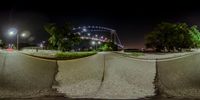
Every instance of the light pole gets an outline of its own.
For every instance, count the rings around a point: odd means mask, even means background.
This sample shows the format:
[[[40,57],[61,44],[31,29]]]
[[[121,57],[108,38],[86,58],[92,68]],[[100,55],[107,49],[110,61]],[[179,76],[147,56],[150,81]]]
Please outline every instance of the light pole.
[[[19,47],[19,36],[17,32],[16,36],[17,34],[17,50],[20,50],[18,49]]]
[[[95,50],[97,50],[97,45],[101,45],[101,41],[95,42],[97,41],[92,41],[92,45],[96,46],[95,47]]]
[[[8,34],[11,36],[16,34],[17,42],[16,46],[17,44],[17,50],[19,50],[19,36],[18,32],[16,28],[11,28],[8,30]],[[26,37],[28,35],[26,33],[22,33],[21,36],[22,37]]]
[[[17,36],[16,35],[17,39],[17,51],[18,49],[19,37],[17,31],[17,29],[15,28],[11,28],[8,30],[8,34],[11,36],[16,34]]]

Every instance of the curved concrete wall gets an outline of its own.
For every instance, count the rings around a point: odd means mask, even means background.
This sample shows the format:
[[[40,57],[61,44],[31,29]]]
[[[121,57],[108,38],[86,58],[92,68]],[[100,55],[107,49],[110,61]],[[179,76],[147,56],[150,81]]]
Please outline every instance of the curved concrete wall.
[[[56,87],[59,92],[64,93],[69,97],[78,98],[78,97],[82,98],[86,98],[117,99],[135,99],[142,98],[155,95],[154,87],[155,88],[153,83],[154,81],[156,71],[155,64],[155,60],[153,61],[147,61],[135,60],[131,58],[129,58],[113,53],[98,53],[98,54],[88,57],[84,58],[65,61],[58,61],[59,69],[59,71],[56,77],[56,81],[60,84]]]
[[[58,72],[56,76],[56,80],[60,86],[56,87],[59,92],[64,93],[69,97],[77,98],[81,97],[82,98],[91,98],[95,95],[99,88],[101,84],[102,76],[103,78],[104,60],[104,55],[100,53],[92,56],[78,59],[63,61],[58,61]]]
[[[11,53],[6,55],[5,65],[2,65],[2,57],[0,57],[0,82],[0,98],[4,98],[9,97],[9,98],[16,97],[31,97],[45,95],[50,93],[51,91],[52,93],[51,87],[54,80],[54,74],[55,76],[57,65],[56,67],[56,62],[43,60],[38,59],[22,55],[23,54],[15,53]]]
[[[136,99],[148,97],[153,96],[155,95],[154,78],[155,80],[156,71],[155,64],[155,60],[139,60],[131,58],[125,57],[119,54],[112,53],[105,56],[105,75],[104,80],[102,84],[102,86],[100,90],[96,96],[96,98],[107,99]]]
[[[199,98],[200,97],[199,93],[200,95],[200,54],[192,54],[194,55],[186,56],[181,58],[168,60],[163,60],[157,61],[157,63],[158,87],[161,93],[169,96],[184,97],[195,97]]]

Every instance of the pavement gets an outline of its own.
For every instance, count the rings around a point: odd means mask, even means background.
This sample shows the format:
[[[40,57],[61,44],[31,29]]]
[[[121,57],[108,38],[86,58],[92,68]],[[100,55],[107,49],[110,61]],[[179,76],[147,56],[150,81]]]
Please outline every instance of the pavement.
[[[131,58],[127,58],[119,55],[120,54],[108,53],[100,53],[98,54],[90,57],[78,59],[76,60],[62,61],[58,61],[59,69],[59,71],[56,77],[56,81],[60,84],[57,88],[58,92],[65,93],[68,97],[75,98],[89,98],[120,99],[134,99],[143,98],[156,95],[155,94],[155,88],[153,83],[154,81],[156,69],[155,68],[155,61],[138,61]]]
[[[13,51],[12,53],[1,53],[0,56],[0,97],[3,98],[19,98],[40,96],[49,95],[53,92],[52,87],[51,89],[54,79],[54,75],[56,74],[56,70],[57,66],[55,61],[50,61],[37,59],[32,57],[26,56],[17,52]]]
[[[200,60],[200,54],[198,53],[191,55],[173,59],[159,60],[157,61],[158,79],[158,85],[160,93],[166,96],[176,97],[189,98],[200,98]]]
[[[81,99],[85,98],[92,99],[135,99],[140,100],[144,99],[149,100],[189,100],[187,99],[164,98],[155,96],[156,92],[155,88],[159,88],[159,94],[162,96],[184,98],[200,98],[199,93],[200,95],[200,62],[199,64],[200,55],[199,53],[187,55],[180,57],[171,59],[153,60],[145,60],[132,58],[119,54],[107,52],[98,53],[98,54],[83,58],[71,60],[61,60],[63,61],[47,60],[33,57],[25,55],[15,51],[11,52],[4,52],[6,51],[0,53],[0,98],[24,98],[35,99],[35,100],[43,98],[47,100],[50,99],[54,100],[59,99],[63,100],[68,98]],[[157,81],[155,85],[155,77]]]
[[[102,76],[103,78],[104,58],[104,54],[100,53],[101,54],[94,55],[89,57],[72,60],[58,61],[58,66],[59,66],[57,75],[56,76],[56,80],[60,86],[56,87],[59,92],[63,93],[67,96],[73,98],[91,98],[95,95],[99,88],[101,84]]]
[[[100,53],[89,57],[72,60],[55,61],[51,60],[46,60],[25,55],[15,51],[10,53],[0,53],[0,81],[0,98],[29,98],[46,96],[59,93],[63,94],[67,97],[74,98],[103,98],[107,99],[124,98],[126,99],[131,98],[139,98],[144,97],[151,96],[155,95],[154,91],[154,87],[153,83],[155,75],[155,68],[154,62],[135,61],[132,59],[123,57],[118,54],[110,53]],[[142,64],[142,66],[139,65]]]
[[[113,99],[136,99],[150,97],[155,95],[154,79],[156,74],[155,61],[156,60],[138,60],[130,58],[125,57],[118,54],[112,53],[105,55],[105,69],[104,80],[100,89],[95,98],[101,98],[108,99],[106,98]]]

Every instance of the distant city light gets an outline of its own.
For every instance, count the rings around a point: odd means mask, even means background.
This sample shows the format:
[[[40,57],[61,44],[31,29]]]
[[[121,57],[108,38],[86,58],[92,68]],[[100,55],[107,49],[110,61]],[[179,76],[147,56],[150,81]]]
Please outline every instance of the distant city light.
[[[92,41],[92,45],[95,45],[97,43],[94,41]]]
[[[40,48],[43,48],[44,47],[42,43],[40,44]]]
[[[81,35],[80,31],[79,33],[78,31],[78,35]]]
[[[98,44],[101,44],[100,40],[99,42],[98,40]]]
[[[89,36],[90,36],[90,33],[86,34]]]
[[[97,33],[95,36],[96,37],[98,37]]]
[[[86,32],[88,30],[85,28],[84,27],[83,32]]]
[[[22,37],[26,37],[26,33],[22,33],[21,36]]]

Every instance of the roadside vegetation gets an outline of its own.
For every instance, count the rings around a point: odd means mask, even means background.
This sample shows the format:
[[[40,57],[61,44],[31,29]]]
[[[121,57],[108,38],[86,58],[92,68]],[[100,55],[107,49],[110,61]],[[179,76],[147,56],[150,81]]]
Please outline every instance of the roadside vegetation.
[[[130,52],[131,54],[131,56],[138,57],[139,56],[143,56],[145,54],[142,52]]]
[[[73,59],[85,57],[93,55],[97,53],[98,52],[60,52],[55,55],[56,59],[67,59],[65,60],[69,59]]]
[[[5,43],[0,39],[0,48],[4,48],[5,47]]]
[[[145,38],[145,42],[146,48],[151,48],[157,51],[158,52],[180,52],[184,49],[189,50],[192,48],[199,48],[200,46],[200,35],[199,28],[195,25],[191,26],[191,27],[185,23],[160,23],[162,24],[158,24],[153,31],[148,34]]]

